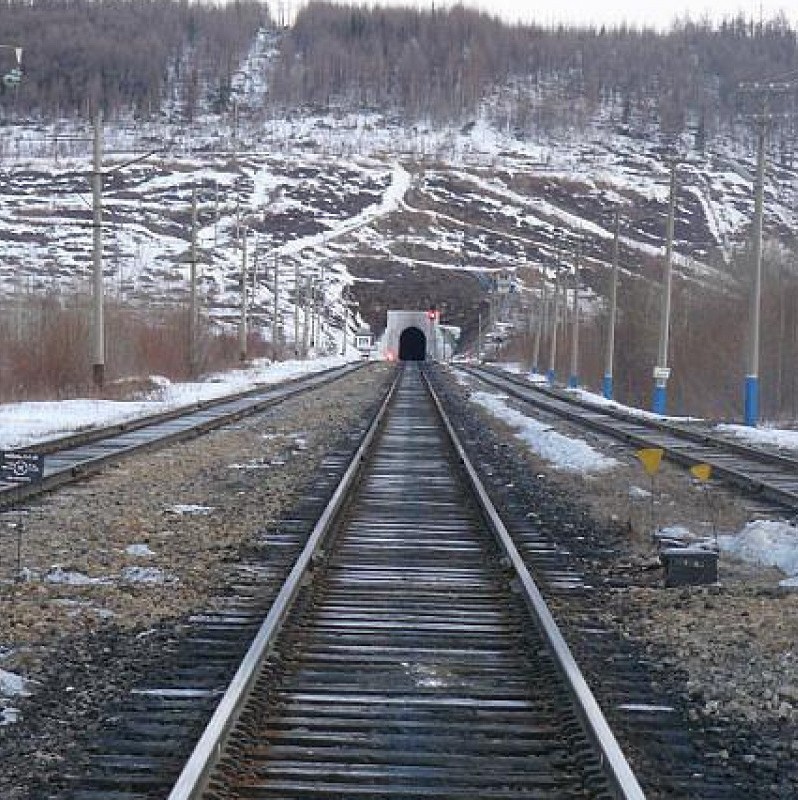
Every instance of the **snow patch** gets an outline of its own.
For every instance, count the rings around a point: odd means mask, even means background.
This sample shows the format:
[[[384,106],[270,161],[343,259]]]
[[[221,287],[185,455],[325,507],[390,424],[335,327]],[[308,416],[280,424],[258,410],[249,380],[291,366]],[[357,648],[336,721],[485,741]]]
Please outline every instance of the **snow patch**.
[[[794,430],[780,429],[769,426],[757,427],[729,424],[718,424],[715,429],[719,432],[728,434],[754,445],[774,446],[783,449],[791,449],[798,450],[798,431]]]
[[[142,544],[133,544],[128,546],[125,550],[126,554],[135,557],[149,558],[156,555],[155,552],[151,550],[147,544],[140,543]]]
[[[177,583],[177,578],[155,567],[130,566],[123,569],[120,576],[122,580],[128,583],[159,584],[172,583]]]
[[[794,580],[798,579],[798,528],[786,522],[770,520],[757,520],[746,525],[739,533],[732,535],[720,535],[717,540],[721,550],[751,563],[776,567]],[[793,583],[784,585],[796,585]]]
[[[53,565],[43,577],[44,583],[61,584],[76,586],[103,585],[108,583],[108,578],[92,578],[78,571],[70,570],[64,570],[62,566],[58,565]]]
[[[295,360],[273,363],[265,359],[254,361],[251,367],[213,375],[201,382],[171,383],[168,379],[157,376],[151,379],[157,387],[146,399],[138,401],[115,401],[86,398],[54,402],[25,402],[0,405],[0,449],[13,450],[52,438],[102,426],[118,424],[143,417],[220,398],[237,392],[277,383],[344,365],[350,361],[339,356],[330,356],[304,361]]]
[[[177,504],[166,507],[166,512],[180,516],[189,515],[210,515],[215,509],[215,507],[204,506],[195,504]]]
[[[0,668],[0,696],[7,698],[22,696],[29,696],[30,692],[27,689],[28,681],[17,674]]]
[[[562,471],[587,474],[612,469],[619,465],[617,461],[600,453],[583,440],[565,436],[553,430],[549,426],[523,414],[509,406],[505,395],[497,395],[484,392],[475,392],[469,399],[482,407],[517,431],[517,436],[536,453]]]

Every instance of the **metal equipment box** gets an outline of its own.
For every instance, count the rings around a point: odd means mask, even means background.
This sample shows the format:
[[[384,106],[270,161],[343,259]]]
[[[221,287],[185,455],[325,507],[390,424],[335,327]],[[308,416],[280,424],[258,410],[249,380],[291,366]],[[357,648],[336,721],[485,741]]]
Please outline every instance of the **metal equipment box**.
[[[665,587],[671,587],[711,584],[718,582],[718,552],[699,548],[681,547],[674,547],[661,550],[660,556],[665,572]]]

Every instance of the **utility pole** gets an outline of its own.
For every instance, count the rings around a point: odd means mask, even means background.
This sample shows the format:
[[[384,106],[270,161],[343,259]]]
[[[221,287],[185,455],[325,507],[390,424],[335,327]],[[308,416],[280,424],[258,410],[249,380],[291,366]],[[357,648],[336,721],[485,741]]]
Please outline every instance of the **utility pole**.
[[[616,208],[614,218],[613,263],[610,292],[610,311],[608,323],[608,331],[605,358],[605,369],[603,383],[603,395],[607,400],[612,400],[614,395],[614,385],[613,387],[615,332],[617,313],[617,297],[619,273],[619,239],[620,211]]]
[[[320,279],[317,291],[318,340],[319,346],[324,339],[325,333],[326,302],[325,279],[325,262],[322,261],[320,269]]]
[[[757,167],[755,183],[755,192],[753,256],[754,262],[753,288],[750,301],[750,321],[749,348],[744,395],[744,423],[749,426],[756,426],[759,418],[759,370],[762,280],[762,238],[766,125],[766,116],[764,112],[759,122],[758,134]]]
[[[254,251],[252,258],[252,276],[251,283],[252,293],[251,295],[253,306],[255,305],[257,297],[257,282],[258,264],[260,253],[260,248],[257,239],[256,237]]]
[[[768,100],[772,95],[793,91],[796,86],[793,82],[755,82],[739,84],[738,89],[742,92],[755,92],[761,94],[761,113],[756,117],[758,124],[757,147],[757,165],[754,189],[755,193],[753,236],[753,271],[752,290],[750,298],[750,326],[744,390],[744,423],[749,426],[756,426],[759,420],[760,392],[759,378],[762,277],[762,253],[765,153],[767,123],[770,117]]]
[[[556,268],[552,320],[552,329],[550,345],[550,350],[549,367],[547,375],[547,379],[550,386],[554,385],[556,378],[557,344],[557,334],[559,306],[560,284],[559,255]]]
[[[238,120],[239,122],[238,114],[239,110],[238,106],[238,102],[234,99],[232,112],[233,116],[232,125],[232,164],[234,168],[238,166]]]
[[[671,307],[672,266],[675,208],[676,178],[677,161],[674,159],[671,164],[668,213],[666,235],[666,253],[662,291],[660,324],[657,363],[653,370],[654,386],[652,405],[652,412],[665,415],[667,406],[667,382],[671,372],[668,363],[669,330]]]
[[[247,231],[245,227],[242,231],[243,240],[242,245],[241,278],[241,301],[239,331],[239,357],[242,362],[247,361],[247,340],[248,336],[247,325]]]
[[[311,323],[311,333],[310,338],[311,348],[315,350],[317,348],[318,334],[318,326],[317,289],[318,289],[316,277],[311,275],[310,282],[310,301]]]
[[[218,233],[219,211],[218,179],[214,181],[215,190],[214,195],[214,250],[218,250]]]
[[[197,203],[196,188],[192,188],[191,224],[190,267],[190,296],[188,330],[189,328],[188,347],[189,376],[194,377],[197,371],[197,345],[196,341],[197,311]]]
[[[577,248],[574,273],[574,288],[573,307],[571,348],[570,371],[568,386],[573,389],[577,388],[579,384],[578,374],[579,370],[579,281],[580,259],[580,252]]]
[[[303,358],[307,359],[309,350],[309,344],[311,317],[311,278],[307,275],[305,282],[305,301],[303,333]]]
[[[299,264],[295,260],[294,281],[294,350],[295,358],[299,358],[300,352],[300,343],[299,345],[300,329],[299,311],[300,305],[300,285]]]
[[[276,349],[279,343],[279,264],[277,251],[273,255],[274,282],[273,285],[273,309],[272,332],[272,341],[275,352],[273,355],[276,357]]]
[[[342,290],[341,296],[343,311],[342,338],[341,351],[342,358],[347,356],[347,338],[348,316],[348,308],[346,300],[347,298],[347,290],[345,286]]]
[[[92,184],[93,208],[93,375],[94,386],[102,390],[105,378],[104,305],[103,284],[102,242],[102,112],[98,110],[95,116],[93,135],[93,161]]]
[[[533,349],[533,375],[538,375],[540,370],[540,356],[541,344],[545,323],[545,319],[547,311],[548,297],[547,295],[548,291],[546,278],[544,273],[542,292],[539,298],[539,312],[536,322],[536,326]]]

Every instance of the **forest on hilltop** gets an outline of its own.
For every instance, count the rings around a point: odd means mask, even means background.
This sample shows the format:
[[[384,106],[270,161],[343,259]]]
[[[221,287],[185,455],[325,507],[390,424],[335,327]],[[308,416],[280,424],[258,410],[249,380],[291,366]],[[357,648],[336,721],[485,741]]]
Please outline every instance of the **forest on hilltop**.
[[[795,79],[798,75],[798,36],[783,16],[758,23],[740,16],[715,25],[705,21],[679,23],[666,33],[634,28],[510,26],[487,14],[461,7],[427,11],[410,8],[365,8],[313,2],[302,9],[292,27],[278,31],[266,3],[244,0],[219,5],[173,0],[0,0],[0,42],[24,46],[24,82],[13,98],[15,113],[37,116],[84,115],[100,103],[108,113],[157,114],[165,109],[191,120],[200,107],[223,111],[233,99],[232,77],[261,29],[275,29],[277,49],[267,66],[269,90],[262,103],[276,110],[296,108],[368,108],[396,115],[408,121],[467,122],[490,100],[506,114],[503,123],[524,132],[541,125],[579,124],[598,108],[609,108],[619,123],[675,135],[690,129],[699,143],[721,131],[734,130],[746,98],[737,90],[742,81]],[[792,95],[776,100],[775,113],[792,111]],[[13,52],[4,49],[0,70],[13,66]],[[792,139],[791,129],[780,134]]]
[[[554,123],[573,124],[602,105],[616,108],[620,122],[658,128],[667,135],[694,129],[699,140],[736,124],[744,101],[737,87],[745,81],[798,78],[798,37],[783,16],[758,24],[741,16],[714,26],[708,22],[682,22],[665,34],[623,26],[617,28],[509,26],[488,15],[460,7],[439,11],[343,8],[320,2],[307,5],[283,40],[272,84],[274,100],[289,105],[344,103],[394,109],[413,118],[459,122],[475,114],[483,99],[499,94],[516,101],[511,123],[522,130],[530,128],[530,102],[548,111],[533,122],[552,117]]]
[[[0,0],[0,43],[23,47],[23,80],[18,89],[6,89],[6,94],[13,93],[14,113],[48,118],[77,115],[89,116],[100,105],[109,116],[123,113],[158,114],[167,102],[177,94],[182,114],[191,119],[201,97],[218,110],[225,109],[230,98],[232,76],[251,46],[258,29],[270,22],[266,6],[253,0],[240,0],[221,6],[169,0]],[[0,51],[2,73],[14,66],[13,51]]]

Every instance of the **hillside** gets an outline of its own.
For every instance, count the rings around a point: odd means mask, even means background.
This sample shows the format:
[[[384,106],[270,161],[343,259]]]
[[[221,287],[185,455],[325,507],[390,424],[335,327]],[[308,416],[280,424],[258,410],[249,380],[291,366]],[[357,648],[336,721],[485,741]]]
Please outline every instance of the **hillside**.
[[[724,134],[698,142],[693,130],[674,136],[640,118],[625,121],[615,101],[581,107],[579,126],[568,116],[551,123],[551,93],[545,88],[523,95],[530,122],[523,130],[501,115],[505,94],[488,94],[471,117],[445,124],[400,117],[393,112],[347,106],[277,108],[269,79],[278,75],[284,60],[281,35],[263,29],[230,77],[233,103],[221,111],[206,101],[189,120],[173,104],[148,120],[117,113],[105,123],[103,259],[106,296],[122,308],[151,312],[187,306],[192,190],[197,192],[201,306],[212,323],[233,332],[239,320],[243,230],[247,231],[249,314],[255,334],[271,341],[276,263],[280,336],[289,352],[294,348],[296,298],[305,305],[309,275],[324,283],[318,350],[340,349],[345,307],[356,308],[360,316],[347,319],[350,335],[363,319],[379,334],[388,308],[440,306],[446,323],[463,328],[462,348],[474,347],[479,316],[515,327],[514,352],[530,358],[529,342],[520,342],[535,315],[544,282],[552,293],[556,271],[571,275],[578,253],[586,329],[583,339],[583,381],[599,385],[615,211],[619,209],[621,289],[617,374],[620,398],[646,406],[655,354],[671,156],[680,157],[676,204],[674,309],[672,343],[674,411],[734,416],[742,377],[749,267],[745,254],[753,212],[754,143],[741,115],[736,137]],[[35,299],[54,296],[62,307],[86,308],[91,287],[91,127],[85,120],[13,120],[4,128],[0,182],[0,293],[6,337],[28,337],[38,323],[24,308]],[[769,137],[766,191],[766,283],[763,381],[768,415],[796,416],[798,397],[790,366],[798,352],[798,286],[790,258],[795,247],[797,175],[780,138]],[[512,293],[499,297],[494,290],[500,275]],[[567,354],[561,346],[561,375],[567,373]]]

